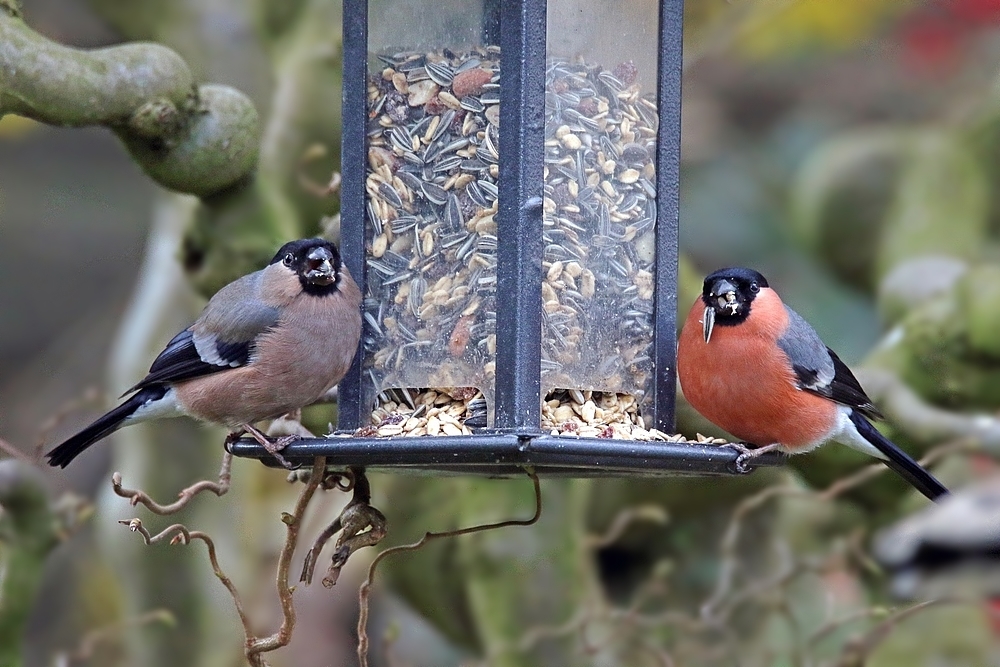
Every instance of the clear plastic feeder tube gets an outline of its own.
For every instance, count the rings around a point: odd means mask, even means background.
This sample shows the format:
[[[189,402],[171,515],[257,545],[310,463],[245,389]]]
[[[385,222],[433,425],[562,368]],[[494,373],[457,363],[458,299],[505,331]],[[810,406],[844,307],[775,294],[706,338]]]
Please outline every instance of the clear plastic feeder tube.
[[[365,404],[372,405],[380,392],[390,388],[475,387],[482,391],[488,404],[493,405],[496,303],[499,93],[499,47],[484,42],[490,20],[483,2],[407,2],[373,3],[371,11],[366,184],[366,236],[367,288],[365,304]]]
[[[655,165],[658,117],[655,100],[657,75],[657,3],[552,0],[548,3],[545,119],[544,226],[542,385],[543,395],[560,388],[628,394],[641,402],[652,380],[653,312],[656,208]]]

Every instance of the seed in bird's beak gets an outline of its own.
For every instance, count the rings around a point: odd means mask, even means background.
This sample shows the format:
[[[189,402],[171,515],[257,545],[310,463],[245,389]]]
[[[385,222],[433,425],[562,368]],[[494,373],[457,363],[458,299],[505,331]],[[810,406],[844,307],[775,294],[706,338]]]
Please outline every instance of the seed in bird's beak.
[[[727,304],[731,311],[731,314],[735,315],[739,308],[739,304],[735,292],[727,292],[725,296]]]
[[[320,247],[312,250],[307,254],[306,261],[306,268],[305,277],[312,283],[323,285],[328,285],[332,283],[334,279],[334,272],[332,262],[332,255],[328,249]]]
[[[715,311],[713,307],[706,307],[703,316],[703,332],[706,344],[710,341],[712,331],[714,327]]]
[[[731,291],[727,291],[716,298],[720,309],[724,310],[729,309],[734,316],[739,308],[739,304],[735,292]]]
[[[709,292],[710,297],[716,299],[717,307],[720,312],[724,312],[728,308],[734,316],[739,308],[737,296],[737,288],[735,284],[724,278],[715,281]]]
[[[314,270],[310,269],[305,274],[306,279],[311,283],[316,285],[325,286],[332,284],[335,280],[335,277],[330,264],[327,261],[324,266]]]

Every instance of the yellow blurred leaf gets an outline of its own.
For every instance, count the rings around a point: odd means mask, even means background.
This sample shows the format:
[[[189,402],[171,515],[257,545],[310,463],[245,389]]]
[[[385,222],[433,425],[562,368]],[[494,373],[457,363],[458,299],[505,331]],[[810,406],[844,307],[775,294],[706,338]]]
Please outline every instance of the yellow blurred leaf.
[[[749,57],[764,59],[795,55],[804,51],[850,49],[874,37],[885,22],[900,15],[914,4],[914,0],[743,0],[755,2],[753,8],[747,15],[736,43],[738,50]]]

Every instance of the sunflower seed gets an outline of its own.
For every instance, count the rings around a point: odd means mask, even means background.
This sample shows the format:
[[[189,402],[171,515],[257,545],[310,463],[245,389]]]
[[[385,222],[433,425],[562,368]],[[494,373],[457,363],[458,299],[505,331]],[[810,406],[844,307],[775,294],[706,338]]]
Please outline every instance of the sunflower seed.
[[[427,63],[425,67],[426,72],[430,79],[441,87],[450,86],[454,77],[454,73],[451,67],[443,63]]]
[[[421,187],[422,191],[427,200],[433,204],[440,205],[445,204],[448,198],[448,194],[446,190],[437,184],[430,182],[422,182]]]

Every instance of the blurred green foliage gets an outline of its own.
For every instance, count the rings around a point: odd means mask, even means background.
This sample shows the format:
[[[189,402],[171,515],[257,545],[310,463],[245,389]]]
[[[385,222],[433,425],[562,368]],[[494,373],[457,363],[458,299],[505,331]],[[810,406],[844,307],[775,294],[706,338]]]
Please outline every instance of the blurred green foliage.
[[[890,410],[892,437],[916,453],[924,452],[994,416],[1000,404],[1000,275],[996,262],[1000,215],[1000,102],[994,84],[999,64],[987,45],[1000,31],[994,20],[972,22],[975,0],[929,2],[784,0],[761,2],[687,2],[684,154],[679,302],[682,314],[697,295],[703,274],[721,265],[746,264],[759,268],[847,361],[890,373],[951,421],[939,430]],[[886,618],[881,577],[865,559],[865,541],[874,529],[918,504],[899,481],[887,474],[827,499],[813,494],[870,463],[847,448],[830,447],[792,459],[787,469],[733,479],[548,481],[544,485],[541,524],[443,541],[385,563],[376,587],[428,622],[424,635],[399,634],[395,651],[442,665],[458,652],[504,665],[664,664],[747,665],[861,664],[854,640]],[[93,0],[93,8],[126,39],[159,42],[184,66],[182,92],[128,104],[126,146],[161,184],[200,196],[196,206],[176,208],[177,252],[189,283],[203,296],[268,259],[280,240],[317,231],[320,217],[336,212],[336,198],[319,198],[302,185],[303,176],[324,184],[337,163],[339,135],[339,4],[331,0],[186,2]],[[81,634],[116,617],[131,618],[168,600],[177,613],[179,627],[134,632],[131,648],[114,647],[91,664],[227,664],[241,653],[205,564],[193,551],[123,549],[116,556],[90,551],[68,603],[85,610],[73,631]],[[375,504],[387,512],[393,545],[433,531],[531,514],[525,482],[375,477]],[[255,608],[273,609],[273,601],[254,584],[272,576],[279,513],[291,499],[278,473],[246,464],[238,467],[234,492],[187,519],[205,521]],[[221,120],[249,128],[235,156],[240,178],[215,181],[187,173],[184,150],[157,164],[141,142],[188,103],[188,92],[198,82],[241,80],[244,93],[202,85],[199,100],[237,100]],[[993,664],[998,649],[979,608],[954,606],[928,610],[899,623],[866,663],[878,667]],[[142,471],[135,484],[166,496],[211,468],[216,450],[185,431],[164,429],[116,451],[115,464]],[[282,664],[353,664],[349,629],[340,645],[308,623],[308,614]],[[974,474],[966,459],[954,455],[939,473],[955,485]],[[641,514],[607,545],[597,540],[631,510],[658,507],[662,512]],[[319,608],[354,605],[349,573]],[[687,434],[716,430],[681,404],[678,425]],[[79,65],[89,57],[46,40],[37,42]],[[143,340],[132,369],[138,373],[158,341]],[[331,147],[324,157],[308,164],[303,157],[314,142]],[[0,126],[0,141],[24,131],[7,119]],[[234,158],[217,144],[206,152],[212,160]],[[647,2],[622,3],[622,12],[648,10]],[[220,20],[231,28],[230,39],[215,40]],[[52,122],[73,109],[57,100]],[[837,617],[856,619],[825,631]],[[77,124],[105,120],[65,116]]]

